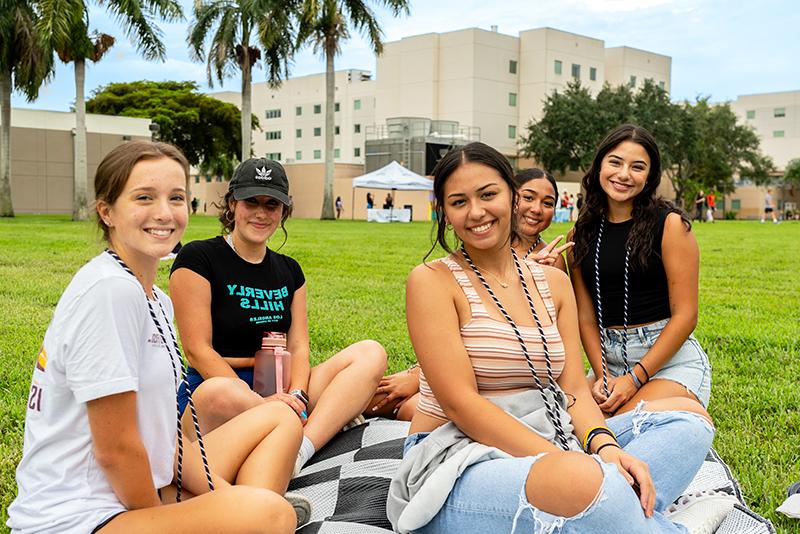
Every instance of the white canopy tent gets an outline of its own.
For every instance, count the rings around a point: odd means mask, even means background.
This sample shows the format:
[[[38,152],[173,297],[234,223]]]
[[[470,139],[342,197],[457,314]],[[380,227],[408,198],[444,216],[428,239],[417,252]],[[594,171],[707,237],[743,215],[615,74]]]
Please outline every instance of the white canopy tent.
[[[415,191],[429,191],[433,190],[433,181],[426,177],[420,175],[402,166],[397,161],[393,161],[382,168],[353,179],[353,186],[352,205],[355,205],[354,197],[356,188],[366,188],[377,189]]]

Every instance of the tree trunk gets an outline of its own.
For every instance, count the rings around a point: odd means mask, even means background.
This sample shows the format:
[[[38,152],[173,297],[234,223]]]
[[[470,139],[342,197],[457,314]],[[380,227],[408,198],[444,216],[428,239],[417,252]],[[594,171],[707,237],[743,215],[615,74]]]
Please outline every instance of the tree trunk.
[[[246,22],[243,22],[242,57],[243,61],[241,67],[242,72],[241,117],[241,161],[243,162],[251,157],[252,113],[252,92],[251,88],[252,74],[252,68],[249,55],[249,47],[248,30]]]
[[[334,64],[335,44],[326,41],[326,112],[325,145],[325,168],[324,191],[321,219],[326,220],[334,220],[333,193],[334,159],[334,116],[335,82]]]
[[[14,214],[11,195],[10,178],[10,132],[11,128],[10,119],[11,103],[10,99],[12,89],[10,72],[3,72],[0,76],[0,216],[5,217],[13,217]]]
[[[73,140],[74,153],[73,186],[73,207],[72,220],[80,221],[88,219],[87,196],[87,137],[85,115],[85,99],[84,95],[85,77],[85,58],[76,58],[74,62],[76,95],[75,106],[75,130]]]

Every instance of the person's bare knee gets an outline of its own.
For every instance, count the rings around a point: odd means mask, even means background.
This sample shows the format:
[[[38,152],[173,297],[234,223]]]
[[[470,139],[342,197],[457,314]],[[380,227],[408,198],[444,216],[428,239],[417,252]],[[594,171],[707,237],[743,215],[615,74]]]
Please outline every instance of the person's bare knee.
[[[231,530],[236,532],[247,533],[287,533],[294,532],[296,525],[296,515],[291,505],[280,495],[272,491],[264,489],[244,486],[235,486],[219,492],[218,498],[223,499],[223,508],[228,511],[227,515],[233,523]]]
[[[538,509],[557,516],[570,517],[577,515],[589,507],[598,495],[603,481],[603,472],[598,463],[588,455],[576,452],[560,452],[547,454],[536,461],[531,468],[526,483],[526,495],[529,503]]]
[[[385,350],[381,344],[373,340],[364,340],[352,345],[355,355],[353,361],[368,368],[371,375],[376,376],[378,381],[383,377],[387,369],[387,355]]]
[[[245,387],[241,381],[223,377],[213,377],[203,382],[195,391],[192,396],[198,415],[215,421],[219,423],[229,420],[243,412],[257,405],[260,401],[250,390]]]

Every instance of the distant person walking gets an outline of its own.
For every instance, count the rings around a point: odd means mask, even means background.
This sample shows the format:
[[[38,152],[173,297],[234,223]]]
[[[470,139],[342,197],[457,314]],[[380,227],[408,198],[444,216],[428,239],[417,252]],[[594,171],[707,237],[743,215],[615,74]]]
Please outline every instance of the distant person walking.
[[[343,203],[340,196],[337,196],[336,200],[335,201],[336,214],[336,218],[339,219],[343,210]]]
[[[700,222],[704,222],[703,213],[703,208],[705,204],[705,193],[701,189],[697,194],[695,198],[695,214],[694,219]]]
[[[714,222],[714,214],[716,210],[715,201],[715,194],[712,190],[706,197],[706,204],[707,208],[706,215],[708,222]]]
[[[374,205],[374,199],[371,193],[367,192],[366,197],[367,209],[373,209]]]
[[[768,188],[765,195],[764,202],[764,212],[761,218],[761,223],[764,223],[767,215],[770,215],[774,224],[778,224],[777,214],[776,216],[774,202],[772,194],[772,189]]]

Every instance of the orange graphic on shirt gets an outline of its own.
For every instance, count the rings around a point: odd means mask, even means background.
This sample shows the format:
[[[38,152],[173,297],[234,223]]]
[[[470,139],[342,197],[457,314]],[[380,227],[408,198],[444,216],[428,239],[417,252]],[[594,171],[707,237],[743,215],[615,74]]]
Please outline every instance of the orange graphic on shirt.
[[[47,362],[47,356],[46,351],[43,345],[42,345],[39,352],[37,359],[36,368],[44,372]]]

